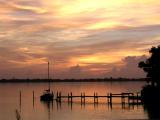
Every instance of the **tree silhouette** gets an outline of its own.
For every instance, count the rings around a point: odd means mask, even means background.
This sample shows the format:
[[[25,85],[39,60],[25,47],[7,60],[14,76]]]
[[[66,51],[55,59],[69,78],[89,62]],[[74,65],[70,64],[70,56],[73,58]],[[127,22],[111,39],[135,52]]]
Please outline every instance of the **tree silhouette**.
[[[160,86],[160,45],[157,47],[152,47],[149,52],[151,54],[150,59],[149,57],[146,61],[142,61],[139,63],[139,67],[143,69],[147,74],[148,82],[151,83],[152,86]]]

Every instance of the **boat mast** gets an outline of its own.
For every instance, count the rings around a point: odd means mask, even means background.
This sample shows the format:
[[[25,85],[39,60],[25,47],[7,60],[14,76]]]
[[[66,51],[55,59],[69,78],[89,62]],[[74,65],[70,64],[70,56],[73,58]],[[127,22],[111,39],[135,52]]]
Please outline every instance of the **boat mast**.
[[[48,80],[49,84],[48,88],[49,86],[49,92],[50,90],[50,82],[49,69],[49,60],[48,62]]]

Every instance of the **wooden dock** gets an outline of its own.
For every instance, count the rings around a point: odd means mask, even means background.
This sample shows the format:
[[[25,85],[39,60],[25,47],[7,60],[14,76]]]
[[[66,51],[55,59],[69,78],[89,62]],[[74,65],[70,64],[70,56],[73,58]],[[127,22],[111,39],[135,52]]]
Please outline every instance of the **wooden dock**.
[[[80,104],[85,106],[86,103],[88,103],[88,99],[90,104],[91,102],[95,104],[93,105],[98,105],[99,103],[103,103],[104,105],[104,101],[112,110],[112,104],[116,103],[114,101],[116,98],[121,99],[117,102],[121,104],[123,109],[126,109],[124,108],[129,107],[130,109],[131,105],[134,109],[134,105],[137,105],[137,107],[142,103],[141,98],[142,100],[141,94],[137,92],[138,93],[117,93],[119,94],[112,93],[108,93],[105,95],[98,95],[98,93],[96,92],[93,93],[93,95],[88,95],[84,92],[79,95],[73,95],[73,93],[71,92],[66,95],[62,95],[62,93],[60,92],[55,92],[57,93],[53,93],[53,101],[46,101],[47,104],[55,102],[57,103],[57,107],[61,107],[61,103],[64,102],[68,102],[72,109],[72,103],[77,102],[75,103],[79,102]],[[19,95],[19,105],[21,111],[22,101],[22,93],[20,90]],[[35,93],[33,90],[32,95],[33,107],[34,109],[35,103]],[[103,99],[103,102],[100,100]],[[93,102],[92,101],[93,99]]]
[[[85,104],[86,100],[86,99],[90,98],[93,99],[93,103],[96,104],[98,104],[99,99],[106,99],[106,103],[111,104],[113,103],[113,99],[118,98],[122,99],[121,100],[121,104],[140,104],[141,102],[141,94],[139,93],[121,93],[117,94],[109,93],[105,95],[97,95],[99,94],[95,92],[93,95],[87,95],[84,93],[79,94],[81,95],[73,95],[73,93],[71,92],[67,94],[69,95],[62,95],[62,93],[61,92],[57,92],[55,97],[54,100],[56,100],[56,101],[61,103],[62,101],[66,101],[67,99],[68,103],[72,103],[74,102],[73,99],[75,99],[75,98],[80,100],[81,104]]]

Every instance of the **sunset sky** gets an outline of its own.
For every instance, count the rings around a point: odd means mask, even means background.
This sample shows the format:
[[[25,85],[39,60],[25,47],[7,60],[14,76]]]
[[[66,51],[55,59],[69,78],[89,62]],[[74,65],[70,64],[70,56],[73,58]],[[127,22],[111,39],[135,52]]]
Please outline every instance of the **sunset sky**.
[[[44,78],[48,75],[46,74],[47,66],[47,61],[50,61],[50,70],[52,78],[78,78],[101,77],[127,77],[131,78],[136,77],[145,77],[143,71],[137,68],[137,63],[142,60],[146,59],[148,55],[148,50],[153,46],[157,46],[160,42],[160,0],[0,0],[0,78]]]

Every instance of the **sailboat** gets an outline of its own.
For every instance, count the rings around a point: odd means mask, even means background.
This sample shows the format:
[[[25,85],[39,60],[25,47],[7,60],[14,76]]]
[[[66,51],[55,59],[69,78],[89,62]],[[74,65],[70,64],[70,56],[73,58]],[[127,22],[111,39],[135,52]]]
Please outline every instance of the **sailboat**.
[[[45,92],[40,96],[40,100],[43,101],[53,101],[53,95],[54,97],[53,92],[51,94],[50,85],[49,70],[49,61],[48,64],[48,81],[49,85],[48,83],[48,89],[43,91]]]

